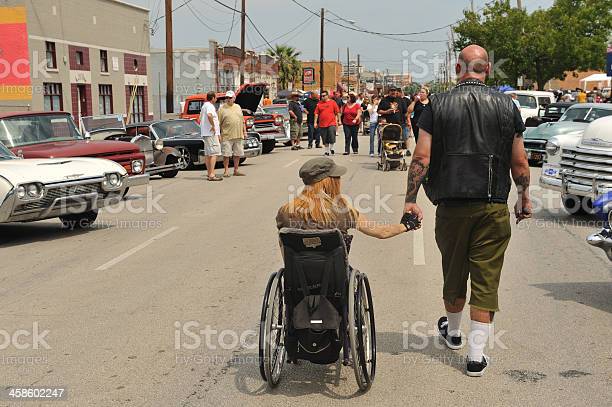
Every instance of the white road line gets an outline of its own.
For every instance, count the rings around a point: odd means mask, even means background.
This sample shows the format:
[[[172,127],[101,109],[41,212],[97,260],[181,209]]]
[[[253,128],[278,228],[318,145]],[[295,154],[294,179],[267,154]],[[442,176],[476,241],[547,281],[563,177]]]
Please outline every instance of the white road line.
[[[284,164],[284,168],[287,168],[291,166],[299,161],[299,159],[296,159],[294,160],[289,163],[285,165]]]
[[[105,271],[134,254],[150,245],[155,242],[172,233],[179,229],[179,227],[172,227],[150,239],[118,256],[106,263],[102,265],[95,269],[97,271]]]
[[[423,228],[413,231],[413,259],[414,265],[426,265],[425,259],[424,246],[424,235]]]

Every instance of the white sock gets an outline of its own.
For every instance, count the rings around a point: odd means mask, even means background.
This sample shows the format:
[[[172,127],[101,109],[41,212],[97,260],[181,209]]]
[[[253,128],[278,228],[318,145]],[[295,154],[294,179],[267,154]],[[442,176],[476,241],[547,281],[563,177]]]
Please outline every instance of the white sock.
[[[331,144],[330,145],[331,150],[335,150],[335,143]]]
[[[458,337],[461,335],[460,331],[460,327],[462,315],[462,312],[452,313],[447,311],[448,326],[447,329],[448,337]]]
[[[472,320],[470,333],[468,339],[468,360],[480,362],[483,358],[484,349],[488,342],[488,339],[493,325],[489,323],[484,323]]]
[[[328,153],[330,153],[330,146],[329,144],[325,146],[325,151]]]

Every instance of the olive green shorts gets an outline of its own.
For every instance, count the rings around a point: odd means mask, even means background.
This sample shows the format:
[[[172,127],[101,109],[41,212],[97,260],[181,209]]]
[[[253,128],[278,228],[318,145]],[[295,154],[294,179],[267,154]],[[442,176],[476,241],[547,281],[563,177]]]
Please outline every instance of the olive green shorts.
[[[498,289],[505,253],[511,237],[510,215],[507,204],[476,202],[461,203],[442,203],[438,206],[436,214],[436,241],[442,256],[444,284],[443,291],[443,299],[453,304],[458,299],[466,298],[468,277],[471,282],[471,293],[469,305],[487,311],[498,311]]]
[[[303,133],[302,125],[298,123],[294,120],[290,120],[290,131],[291,139],[294,141],[300,141],[302,137]]]

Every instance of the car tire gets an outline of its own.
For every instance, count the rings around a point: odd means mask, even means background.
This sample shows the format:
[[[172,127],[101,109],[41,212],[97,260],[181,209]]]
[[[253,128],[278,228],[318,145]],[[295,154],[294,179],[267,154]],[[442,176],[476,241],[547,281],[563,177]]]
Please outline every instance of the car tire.
[[[97,218],[98,214],[98,210],[92,210],[87,212],[76,214],[61,216],[60,219],[64,228],[70,230],[74,230],[90,228],[94,223]]]
[[[242,157],[241,159],[240,157],[239,164],[240,164],[244,163],[246,161],[246,157]]]
[[[268,154],[274,150],[276,142],[274,141],[276,140],[266,140],[262,142],[262,153],[264,154]]]
[[[174,169],[176,170],[173,170],[161,173],[162,178],[173,178],[177,176],[179,172],[179,169]],[[166,165],[176,164],[178,161],[177,157],[172,156],[168,156],[166,160]]]
[[[186,147],[180,146],[176,146],[178,147],[175,147],[181,154],[185,163],[184,165],[186,170],[193,170],[195,167],[193,160],[191,156],[190,150]]]
[[[563,206],[568,213],[573,216],[576,216],[588,214],[593,214],[593,208],[592,201],[587,197],[582,197],[574,195],[562,195],[562,202]]]

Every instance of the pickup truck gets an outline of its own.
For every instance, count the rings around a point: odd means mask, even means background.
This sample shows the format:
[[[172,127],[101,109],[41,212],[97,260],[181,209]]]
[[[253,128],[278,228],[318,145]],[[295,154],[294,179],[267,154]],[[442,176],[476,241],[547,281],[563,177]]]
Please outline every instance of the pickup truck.
[[[594,213],[593,202],[600,196],[612,191],[612,106],[610,106],[609,115],[591,122],[582,133],[578,131],[555,136],[546,143],[547,159],[543,166],[539,184],[544,188],[556,190],[562,192],[562,204],[570,214]]]

